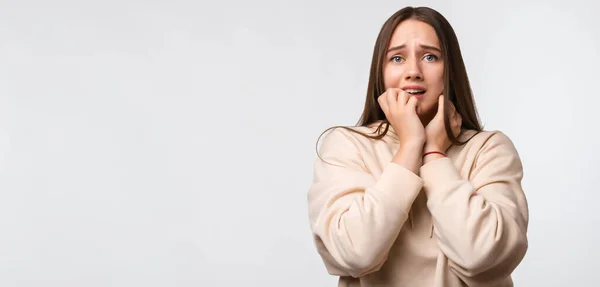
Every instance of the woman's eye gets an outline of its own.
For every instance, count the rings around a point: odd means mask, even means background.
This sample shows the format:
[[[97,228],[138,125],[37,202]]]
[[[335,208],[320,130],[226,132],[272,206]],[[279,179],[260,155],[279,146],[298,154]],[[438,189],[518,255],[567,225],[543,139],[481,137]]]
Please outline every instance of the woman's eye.
[[[432,61],[436,60],[437,58],[437,56],[430,54],[428,55],[426,55],[425,58],[426,60],[431,62]]]
[[[399,56],[395,56],[391,58],[391,61],[394,62],[401,62],[402,60],[403,59]]]

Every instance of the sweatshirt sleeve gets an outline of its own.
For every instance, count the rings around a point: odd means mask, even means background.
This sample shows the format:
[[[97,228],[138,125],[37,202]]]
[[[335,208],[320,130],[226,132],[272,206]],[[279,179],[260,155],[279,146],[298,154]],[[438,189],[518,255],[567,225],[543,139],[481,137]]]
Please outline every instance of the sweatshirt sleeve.
[[[427,206],[432,215],[439,246],[449,260],[449,267],[469,286],[481,286],[502,280],[511,274],[524,257],[528,246],[527,233],[528,221],[528,209],[526,199],[521,184],[523,173],[522,165],[518,154],[513,144],[507,136],[499,131],[488,138],[480,150],[467,180],[461,176],[449,158],[445,158],[433,161],[421,167],[420,174],[424,181],[424,189],[428,198]]]
[[[317,159],[314,164],[314,179],[308,193],[309,218],[316,247],[329,273],[333,275],[359,277],[379,270],[387,258],[389,251],[408,216],[408,211],[423,185],[423,181],[417,175],[400,165],[390,162],[378,177],[373,176],[366,168],[357,147],[344,130],[336,129],[324,138],[319,154],[323,160]]]

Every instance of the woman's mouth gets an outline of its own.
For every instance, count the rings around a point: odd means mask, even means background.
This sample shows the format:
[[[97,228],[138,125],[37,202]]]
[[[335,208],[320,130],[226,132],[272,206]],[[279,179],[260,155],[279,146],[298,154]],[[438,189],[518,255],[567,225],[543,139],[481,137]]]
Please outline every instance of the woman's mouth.
[[[422,86],[417,84],[409,84],[401,87],[401,89],[408,93],[408,94],[417,98],[417,99],[421,99],[425,93],[426,91],[425,87]]]
[[[405,89],[406,92],[410,95],[415,97],[420,100],[421,99],[422,99],[425,92],[425,90],[417,89]]]

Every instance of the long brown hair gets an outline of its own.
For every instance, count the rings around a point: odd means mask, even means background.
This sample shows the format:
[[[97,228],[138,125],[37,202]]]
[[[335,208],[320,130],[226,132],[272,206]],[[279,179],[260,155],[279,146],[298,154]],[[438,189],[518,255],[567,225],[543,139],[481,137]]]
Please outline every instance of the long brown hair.
[[[432,26],[438,38],[444,61],[444,110],[448,111],[451,101],[462,118],[462,129],[474,130],[479,132],[483,129],[480,124],[469,81],[457,37],[452,27],[443,15],[435,10],[428,7],[409,7],[402,9],[393,14],[383,25],[375,43],[371,65],[366,99],[364,109],[356,126],[368,126],[374,123],[381,121],[376,130],[371,135],[363,133],[349,127],[341,126],[334,126],[324,131],[319,138],[327,131],[334,128],[343,128],[373,139],[381,139],[387,134],[390,125],[376,98],[385,92],[383,72],[383,66],[386,52],[390,43],[391,37],[396,27],[402,22],[409,19],[419,20]],[[452,143],[456,145],[466,144],[458,140],[452,132],[448,112],[444,113],[445,130]]]

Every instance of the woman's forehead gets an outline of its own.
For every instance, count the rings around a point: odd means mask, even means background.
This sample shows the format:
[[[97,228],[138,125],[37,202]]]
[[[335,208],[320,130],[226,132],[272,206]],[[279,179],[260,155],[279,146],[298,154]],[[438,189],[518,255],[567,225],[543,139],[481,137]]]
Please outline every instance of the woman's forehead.
[[[439,47],[439,41],[436,33],[433,27],[426,23],[418,20],[410,19],[402,22],[396,27],[392,35],[390,42],[390,47],[409,44],[415,42],[425,45]]]

